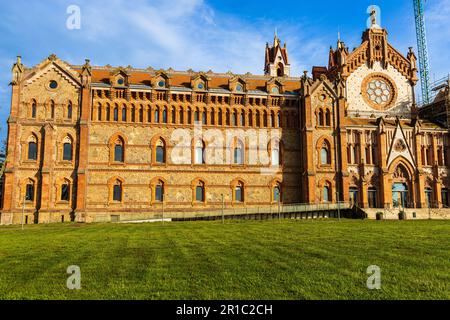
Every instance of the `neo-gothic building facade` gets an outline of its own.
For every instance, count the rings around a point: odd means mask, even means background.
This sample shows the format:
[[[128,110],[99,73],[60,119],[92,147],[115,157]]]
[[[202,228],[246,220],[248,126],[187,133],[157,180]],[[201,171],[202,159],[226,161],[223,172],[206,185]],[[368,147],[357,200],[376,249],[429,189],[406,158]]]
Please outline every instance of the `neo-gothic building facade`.
[[[375,25],[363,33],[362,44],[351,53],[340,39],[336,48],[330,50],[328,67],[313,67],[312,76],[291,77],[287,47],[276,37],[272,46],[266,45],[265,75],[239,75],[204,72],[103,67],[92,67],[88,60],[81,66],[70,65],[52,55],[34,68],[26,68],[19,57],[13,68],[11,111],[8,121],[7,161],[5,165],[1,217],[2,224],[20,223],[25,211],[26,223],[43,223],[74,219],[78,221],[107,221],[114,215],[138,218],[165,210],[175,212],[220,209],[223,204],[228,208],[245,208],[278,204],[351,202],[374,216],[374,212],[399,208],[411,208],[418,212],[428,207],[441,208],[449,206],[449,133],[446,127],[422,118],[415,102],[415,86],[418,79],[416,57],[411,50],[404,56],[389,43],[386,31]]]

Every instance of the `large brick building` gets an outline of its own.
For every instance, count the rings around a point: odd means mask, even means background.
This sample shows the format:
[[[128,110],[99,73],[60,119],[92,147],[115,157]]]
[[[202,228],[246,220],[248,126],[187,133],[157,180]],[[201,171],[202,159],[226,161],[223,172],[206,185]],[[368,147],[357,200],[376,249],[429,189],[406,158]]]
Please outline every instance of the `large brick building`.
[[[111,215],[137,219],[159,213],[163,204],[167,211],[198,211],[223,207],[246,208],[275,204],[352,202],[367,211],[371,217],[379,210],[393,212],[398,208],[412,208],[419,213],[429,206],[439,208],[449,206],[449,132],[444,125],[421,118],[415,100],[415,87],[417,80],[417,59],[411,49],[405,56],[389,44],[387,32],[375,24],[363,33],[361,45],[351,52],[340,39],[336,48],[330,50],[328,67],[313,67],[312,76],[291,77],[287,47],[276,36],[273,45],[266,45],[265,75],[200,72],[90,66],[88,59],[83,66],[71,65],[52,55],[35,67],[26,68],[19,57],[13,67],[11,111],[8,121],[7,159],[3,179],[2,224],[26,222],[93,221],[110,221]],[[448,103],[448,90],[440,96]]]

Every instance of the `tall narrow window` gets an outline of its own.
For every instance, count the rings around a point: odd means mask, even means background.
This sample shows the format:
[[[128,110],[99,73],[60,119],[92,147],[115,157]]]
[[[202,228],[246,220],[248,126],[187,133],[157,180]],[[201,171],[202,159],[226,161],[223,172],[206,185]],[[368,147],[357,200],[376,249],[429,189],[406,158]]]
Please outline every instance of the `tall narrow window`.
[[[205,162],[204,155],[205,147],[203,142],[201,141],[197,141],[195,145],[195,155],[194,163],[197,164],[204,164]]]
[[[131,122],[134,122],[132,123],[136,122],[136,113],[135,115],[136,110],[134,106],[133,106],[131,110]]]
[[[168,115],[167,110],[168,109],[164,108],[163,113],[163,123],[166,124],[168,123]]]
[[[114,116],[113,114],[114,118],[114,121],[117,122],[119,121],[119,111],[117,105],[114,109]]]
[[[37,160],[37,143],[33,141],[28,143],[28,160],[33,160],[33,161]]]
[[[321,160],[321,164],[324,165],[329,165],[331,164],[330,155],[329,146],[327,142],[324,142],[323,146],[322,146],[320,154]]]
[[[111,109],[109,105],[108,105],[106,109],[106,121],[110,121],[110,115]]]
[[[323,187],[323,202],[330,202],[331,200],[331,195],[330,190],[331,192],[329,185],[328,187],[327,185]]]
[[[207,114],[205,110],[202,114],[202,124],[205,125],[207,124]]]
[[[369,208],[377,208],[377,189],[373,187],[370,187],[368,190],[368,200]]]
[[[113,188],[113,201],[120,202],[122,202],[122,191],[123,193],[122,187],[122,183],[118,180],[117,180],[114,185]]]
[[[114,145],[114,161],[117,162],[123,163],[124,161],[124,143],[121,138],[117,139]]]
[[[156,108],[154,116],[154,123],[159,123],[160,121],[160,112],[159,108]]]
[[[70,101],[67,107],[67,117],[68,119],[72,119],[72,115],[73,111],[72,103]],[[99,108],[99,112],[98,117],[100,121],[101,119],[101,105]]]
[[[276,202],[281,202],[281,187],[277,184],[273,189],[273,201]]]
[[[163,141],[161,140],[160,139],[157,143],[156,148],[156,163],[161,164],[165,163],[165,146]]]
[[[234,193],[235,191],[235,201],[238,202],[244,202],[244,188],[242,183],[239,183],[235,188]]]
[[[222,126],[223,125],[222,112],[223,111],[219,110],[218,115],[218,125]]]
[[[196,202],[205,202],[205,188],[204,183],[200,181],[197,185],[195,189],[195,198]]]
[[[66,161],[72,161],[72,144],[68,142],[65,142],[63,148],[63,160]]]
[[[164,198],[164,185],[162,181],[159,181],[155,187],[155,201],[159,202],[163,202]]]
[[[332,126],[331,125],[331,115],[330,110],[326,110],[325,115],[325,125],[328,127]]]
[[[143,107],[141,107],[139,111],[139,122],[143,123],[144,121],[144,114]]]
[[[200,120],[200,117],[198,109],[196,112],[195,110],[195,113],[194,118],[195,116],[194,120],[197,124]]]
[[[127,120],[127,110],[125,106],[122,108],[122,122],[126,122]]]
[[[51,101],[51,119],[54,119],[55,115],[55,105],[54,101]]]
[[[176,108],[174,107],[172,108],[171,117],[172,117],[171,122],[172,124],[176,124]]]
[[[68,183],[64,183],[61,188],[61,201],[69,201],[70,197],[70,185]]]
[[[183,108],[180,108],[179,113],[179,122],[180,124],[184,124],[184,112]]]
[[[26,186],[26,190],[25,199],[27,201],[34,201],[34,184],[30,183],[29,182]]]
[[[241,165],[244,163],[244,150],[243,146],[241,142],[238,142],[236,146],[234,148],[234,164]]]
[[[31,117],[35,119],[37,114],[37,107],[36,102],[33,101],[31,111]]]

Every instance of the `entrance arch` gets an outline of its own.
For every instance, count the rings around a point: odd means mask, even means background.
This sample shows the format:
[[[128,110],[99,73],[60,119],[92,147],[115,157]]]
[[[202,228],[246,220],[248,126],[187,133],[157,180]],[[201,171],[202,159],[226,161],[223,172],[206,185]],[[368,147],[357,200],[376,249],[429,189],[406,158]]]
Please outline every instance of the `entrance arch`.
[[[410,208],[413,202],[412,199],[412,191],[413,193],[411,174],[407,168],[403,163],[399,163],[394,171],[393,175],[392,184],[392,204],[394,208]]]

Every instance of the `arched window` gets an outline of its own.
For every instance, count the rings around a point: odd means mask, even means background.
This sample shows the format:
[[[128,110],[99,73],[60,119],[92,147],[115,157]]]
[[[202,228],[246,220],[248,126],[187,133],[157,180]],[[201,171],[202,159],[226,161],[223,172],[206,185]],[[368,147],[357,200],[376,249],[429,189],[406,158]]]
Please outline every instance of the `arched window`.
[[[63,160],[66,161],[72,161],[73,158],[72,153],[72,144],[70,140],[71,139],[66,138],[63,145]]]
[[[330,149],[329,145],[327,141],[324,141],[324,142],[320,151],[321,164],[324,165],[329,165],[331,164]]]
[[[164,200],[164,182],[160,180],[156,183],[155,188],[155,201],[158,202],[163,202]]]
[[[106,112],[106,121],[110,121],[110,113],[111,109],[109,105],[107,105]]]
[[[226,113],[226,125],[229,126],[230,126],[231,122],[231,115],[229,110],[227,110]]]
[[[218,125],[222,126],[223,125],[223,121],[222,116],[223,118],[222,110],[219,110],[218,115]]]
[[[123,106],[122,111],[122,122],[126,122],[127,120],[127,111],[126,106]]]
[[[245,116],[243,111],[240,112],[239,122],[239,126],[244,126],[245,120]]]
[[[202,124],[205,125],[207,124],[207,114],[205,110],[203,113],[202,111]]]
[[[253,112],[250,110],[248,114],[248,120],[247,125],[251,127],[253,126]]]
[[[72,119],[72,115],[73,111],[72,103],[69,101],[67,108],[67,117],[68,119]],[[100,121],[101,119],[101,104],[99,107],[99,114],[98,116]]]
[[[195,112],[194,118],[195,117],[194,119],[195,123],[199,123],[200,121],[200,113],[197,109]]]
[[[136,122],[136,110],[135,106],[132,106],[131,111],[131,122],[134,122],[132,123]]]
[[[144,111],[142,106],[141,105],[139,112],[139,122],[142,122],[140,123],[144,122]]]
[[[277,76],[280,77],[284,76],[284,66],[281,62],[278,64],[277,71]]]
[[[98,121],[102,121],[102,106],[99,102],[98,106],[97,115],[97,119]]]
[[[166,157],[165,154],[165,146],[164,142],[160,139],[157,143],[156,145],[155,156],[156,163],[160,164],[164,164],[165,162]]]
[[[242,182],[240,182],[235,186],[234,191],[234,197],[235,202],[244,202],[244,186]]]
[[[179,122],[180,124],[184,124],[184,112],[183,108],[180,108],[179,111]]]
[[[159,107],[157,107],[154,113],[154,123],[159,123],[160,121],[160,111]]]
[[[64,181],[64,182],[61,186],[61,201],[70,201],[70,183],[68,181]]]
[[[256,127],[260,127],[261,123],[260,122],[260,113],[258,110],[256,113]]]
[[[205,186],[203,182],[201,181],[200,181],[196,184],[195,189],[195,201],[198,202],[205,202]]]
[[[34,201],[35,195],[35,186],[33,181],[29,180],[26,185],[25,188],[25,201]]]
[[[168,123],[168,115],[167,108],[164,108],[163,113],[163,123],[166,124]]]
[[[114,161],[117,162],[123,163],[124,161],[124,141],[120,138],[119,138],[115,141],[114,146]]]
[[[210,123],[211,125],[215,125],[216,124],[215,117],[215,112],[216,111],[212,110],[210,112]]]
[[[203,142],[204,141],[198,141],[195,143],[194,158],[194,163],[197,164],[204,164],[205,162],[205,146]]]
[[[113,185],[113,201],[118,202],[122,202],[123,196],[123,190],[122,183],[120,180],[116,180],[114,184]]]
[[[192,124],[192,111],[189,107],[188,109],[187,116],[187,122],[189,125]]]
[[[119,120],[119,111],[118,106],[115,106],[114,111],[114,113],[113,117],[115,122],[118,122]]]
[[[238,141],[234,147],[233,150],[233,163],[239,165],[243,165],[244,163],[244,147],[242,143],[243,142]]]
[[[37,106],[36,101],[34,101],[32,102],[31,113],[31,117],[35,119],[37,115]]]
[[[331,188],[327,183],[323,188],[323,197],[322,195],[323,202],[330,202],[332,201]]]
[[[325,113],[325,125],[329,127],[330,125],[331,127],[331,115],[330,110],[327,109]]]
[[[324,124],[324,114],[321,108],[318,113],[318,122],[319,126],[323,126]]]
[[[28,141],[28,160],[32,160],[35,161],[37,160],[38,152],[37,140],[35,136],[33,134]]]
[[[273,191],[273,202],[281,202],[281,186],[278,184],[276,184],[273,188],[272,193]]]
[[[172,124],[176,124],[176,108],[174,107],[172,108],[171,117],[171,122]]]
[[[263,126],[266,127],[268,126],[268,117],[267,112],[264,111],[263,120]]]

